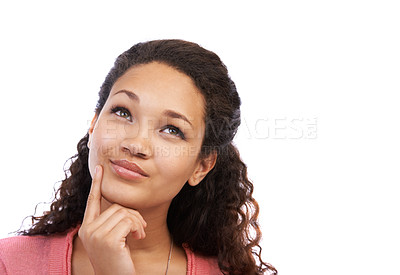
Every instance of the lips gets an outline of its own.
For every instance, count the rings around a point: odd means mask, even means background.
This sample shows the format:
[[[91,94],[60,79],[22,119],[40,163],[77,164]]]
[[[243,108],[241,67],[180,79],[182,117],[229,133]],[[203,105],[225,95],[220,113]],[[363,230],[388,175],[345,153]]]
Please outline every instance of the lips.
[[[126,179],[131,180],[141,179],[150,176],[145,172],[136,164],[132,162],[130,162],[126,160],[110,160],[112,168],[113,168],[114,172],[120,176],[121,177]]]

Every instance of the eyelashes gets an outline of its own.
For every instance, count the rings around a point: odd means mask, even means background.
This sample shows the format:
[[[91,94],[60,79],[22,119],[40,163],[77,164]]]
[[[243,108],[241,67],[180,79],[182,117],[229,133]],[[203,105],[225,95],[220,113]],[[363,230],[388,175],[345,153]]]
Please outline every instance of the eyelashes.
[[[130,113],[129,110],[123,107],[117,106],[112,106],[111,109],[111,113],[113,113],[120,117],[125,118],[129,120],[132,121],[132,118]],[[124,114],[126,115],[123,115]],[[129,119],[128,118],[129,116]]]
[[[132,122],[132,116],[130,112],[127,108],[119,106],[113,105],[111,108],[111,113],[117,115],[117,116],[128,120]],[[182,140],[186,140],[186,138],[183,132],[177,127],[173,125],[167,125],[163,127],[162,126],[161,132],[166,133],[166,134],[181,138]]]
[[[175,136],[179,137],[184,140],[186,140],[185,135],[183,133],[179,128],[172,125],[166,125],[162,130],[162,132]]]

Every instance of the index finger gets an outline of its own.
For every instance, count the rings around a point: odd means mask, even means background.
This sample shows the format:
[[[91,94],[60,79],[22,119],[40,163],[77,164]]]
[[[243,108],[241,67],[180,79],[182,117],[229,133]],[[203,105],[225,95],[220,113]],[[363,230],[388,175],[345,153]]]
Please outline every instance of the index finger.
[[[92,222],[94,219],[100,215],[100,211],[101,191],[101,186],[102,176],[103,170],[101,165],[97,165],[95,169],[95,174],[92,183],[89,195],[88,196],[85,212],[84,216],[83,223],[87,222],[88,223]]]

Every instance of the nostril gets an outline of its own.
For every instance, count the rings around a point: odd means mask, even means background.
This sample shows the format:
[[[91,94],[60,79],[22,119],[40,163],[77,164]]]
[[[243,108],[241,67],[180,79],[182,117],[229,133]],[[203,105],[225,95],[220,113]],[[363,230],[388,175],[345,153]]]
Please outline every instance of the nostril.
[[[147,154],[143,152],[138,148],[134,147],[131,148],[123,146],[122,151],[132,156],[136,156],[142,158],[147,158]]]
[[[137,155],[144,158],[144,157],[148,156],[146,154],[139,152],[135,155]]]

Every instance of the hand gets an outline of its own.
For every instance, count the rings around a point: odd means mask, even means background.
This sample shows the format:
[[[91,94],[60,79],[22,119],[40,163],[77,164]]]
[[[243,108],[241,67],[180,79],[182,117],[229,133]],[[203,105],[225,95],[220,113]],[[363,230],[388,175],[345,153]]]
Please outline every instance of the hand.
[[[131,259],[130,250],[126,242],[126,237],[131,233],[134,238],[139,239],[145,238],[145,234],[144,229],[147,225],[142,216],[136,211],[117,204],[114,204],[100,214],[101,188],[103,169],[98,165],[93,179],[91,189],[88,198],[85,212],[83,222],[79,230],[78,234],[88,255],[96,275],[115,274],[130,274],[128,275],[136,274],[134,264]]]

